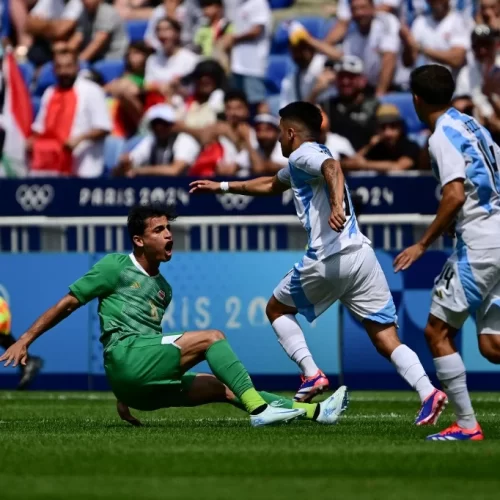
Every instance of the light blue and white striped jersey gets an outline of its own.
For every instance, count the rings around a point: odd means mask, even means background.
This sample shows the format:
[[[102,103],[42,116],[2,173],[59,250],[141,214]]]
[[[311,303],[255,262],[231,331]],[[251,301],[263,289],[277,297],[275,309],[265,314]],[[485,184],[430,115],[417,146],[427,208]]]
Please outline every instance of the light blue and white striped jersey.
[[[326,146],[313,142],[305,142],[289,156],[289,165],[278,172],[278,177],[281,182],[292,187],[295,207],[299,218],[308,235],[308,247],[306,256],[314,260],[321,260],[329,256],[340,252],[348,247],[361,247],[364,241],[368,241],[360,232],[354,212],[348,188],[346,184],[344,190],[344,211],[347,219],[344,230],[340,233],[335,232],[328,223],[331,212],[330,197],[327,185],[322,173],[321,168],[326,159],[335,158]]]
[[[455,179],[464,179],[466,200],[457,217],[456,232],[459,239],[472,249],[500,248],[500,148],[492,139],[490,133],[473,118],[451,108],[438,119],[435,130],[429,140],[429,149],[432,168],[442,187]]]

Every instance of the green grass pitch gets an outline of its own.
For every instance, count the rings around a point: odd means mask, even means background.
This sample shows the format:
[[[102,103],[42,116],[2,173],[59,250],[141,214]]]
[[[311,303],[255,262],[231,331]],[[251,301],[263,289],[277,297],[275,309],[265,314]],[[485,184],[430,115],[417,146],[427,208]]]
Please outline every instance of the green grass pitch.
[[[9,499],[118,499],[282,500],[289,499],[357,499],[405,500],[412,499],[492,499],[500,496],[500,393],[476,393],[474,403],[487,438],[484,442],[454,443],[434,443],[422,441],[424,437],[436,428],[416,428],[412,424],[418,405],[416,396],[408,392],[352,392],[350,407],[338,426],[326,427],[308,422],[297,422],[281,427],[252,429],[245,414],[227,405],[213,405],[190,409],[172,409],[151,413],[134,412],[146,425],[142,428],[132,428],[117,418],[111,393],[14,393],[0,392],[0,499]],[[451,422],[451,412],[449,408],[441,419],[438,429]]]

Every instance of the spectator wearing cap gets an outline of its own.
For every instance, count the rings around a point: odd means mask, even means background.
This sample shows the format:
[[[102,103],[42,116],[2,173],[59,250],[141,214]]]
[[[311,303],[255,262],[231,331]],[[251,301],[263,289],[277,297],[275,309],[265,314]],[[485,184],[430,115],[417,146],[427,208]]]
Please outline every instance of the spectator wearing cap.
[[[498,43],[495,34],[491,28],[486,25],[476,25],[471,37],[472,51],[472,57],[468,57],[468,63],[460,71],[457,78],[455,93],[455,98],[467,96],[471,98],[481,120],[487,125],[495,125],[500,119],[500,106],[496,103],[495,94],[495,74],[500,71],[500,56],[497,52]],[[496,94],[500,94],[500,88],[496,88]]]
[[[450,0],[429,0],[430,13],[418,16],[412,26],[411,31],[405,28],[401,32],[401,37],[403,44],[403,60],[405,65],[409,67],[426,64],[441,64],[449,68],[456,78],[458,70],[465,64],[467,51],[470,47],[470,25],[471,19],[467,20],[463,15],[450,9]]]
[[[353,157],[355,155],[355,151],[349,140],[341,135],[330,132],[330,122],[327,114],[320,107],[323,119],[321,127],[321,134],[319,140],[320,143],[325,145],[332,153],[336,153],[340,159]]]
[[[336,133],[347,138],[357,151],[367,144],[375,132],[375,114],[379,103],[376,97],[368,95],[366,91],[367,81],[363,71],[363,62],[355,56],[346,56],[335,66],[336,80],[338,95],[320,103],[330,121],[331,132]],[[317,94],[324,88],[316,88],[312,93]]]
[[[252,175],[273,175],[283,168],[287,166],[288,160],[283,156],[279,139],[280,132],[279,123],[279,119],[270,114],[260,114],[255,117],[254,121],[257,144],[257,151],[263,159],[262,163],[254,166],[252,170]],[[247,168],[250,170],[250,164]]]
[[[420,155],[420,149],[418,145],[407,138],[404,123],[397,107],[391,104],[381,104],[377,111],[376,116],[377,133],[373,136],[368,144],[358,151],[355,157],[346,160],[341,164],[345,169],[360,170],[371,170],[379,172],[401,171],[417,168]]]
[[[165,18],[156,23],[156,33],[161,43],[161,50],[149,57],[146,64],[145,77],[145,83],[149,88],[153,87],[158,89],[163,93],[170,94],[173,86],[178,86],[182,78],[191,73],[192,73],[199,59],[198,55],[186,48],[181,47],[180,40],[181,26],[176,21]]]
[[[203,128],[212,125],[216,123],[218,115],[224,111],[224,92],[226,85],[226,76],[224,71],[220,64],[214,60],[205,60],[198,63],[192,74],[187,76],[182,82],[191,90],[185,97],[179,94],[174,96],[171,101],[176,110],[177,115],[187,126],[197,128]]]
[[[246,94],[250,105],[255,106],[266,98],[265,76],[268,64],[272,23],[271,11],[267,0],[241,0],[234,14],[234,18],[230,18],[234,27],[234,32],[225,34],[222,41],[222,48],[231,50],[231,72],[233,76],[233,86]]]
[[[316,52],[311,43],[309,37],[305,39],[300,39],[296,41],[291,39],[289,43],[289,51],[295,66],[285,77],[282,82],[280,92],[280,107],[284,107],[291,102],[306,100],[311,94],[318,78],[324,73],[325,69],[331,68],[333,61],[329,61],[326,55]],[[332,77],[327,83],[326,88],[335,80]],[[330,76],[331,71],[326,75]],[[327,96],[322,97],[327,99]]]
[[[229,53],[221,42],[225,34],[233,33],[233,26],[224,15],[224,8],[222,0],[200,0],[200,5],[205,21],[203,25],[199,27],[195,33],[194,40],[195,46],[203,56],[213,58],[217,60],[228,73],[229,71]]]
[[[54,68],[57,84],[48,88],[43,94],[39,111],[32,127],[33,135],[28,142],[28,148],[31,158],[30,162],[32,175],[40,176],[53,175],[86,177],[100,177],[104,168],[104,140],[111,130],[111,122],[106,103],[104,91],[94,82],[78,76],[78,63],[76,54],[67,51],[59,53],[54,57]]]
[[[478,24],[485,24],[491,29],[498,34],[500,34],[500,0],[480,0],[480,4],[478,18]]]
[[[26,23],[26,30],[34,38],[27,53],[28,60],[36,66],[40,66],[52,60],[52,43],[59,40],[68,40],[75,31],[79,17],[83,11],[83,5],[81,0],[71,0],[68,2],[61,0],[38,0],[32,9],[29,11]]]
[[[184,133],[177,133],[174,126],[176,121],[174,108],[167,104],[157,104],[149,109],[144,119],[149,125],[150,133],[129,153],[122,156],[118,165],[112,173],[116,176],[126,175],[128,177],[145,176],[182,176],[191,164],[195,161],[200,149],[195,139]]]

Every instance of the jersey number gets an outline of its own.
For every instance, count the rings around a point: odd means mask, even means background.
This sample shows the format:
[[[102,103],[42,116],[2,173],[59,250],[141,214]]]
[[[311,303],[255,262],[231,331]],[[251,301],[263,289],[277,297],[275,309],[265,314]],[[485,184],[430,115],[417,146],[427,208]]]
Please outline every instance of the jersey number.
[[[500,172],[499,166],[497,164],[495,155],[495,151],[493,146],[488,147],[484,144],[483,140],[478,140],[478,145],[484,158],[486,162],[487,167],[490,171],[492,178],[493,184],[495,191],[499,192],[498,189],[495,174],[496,173]]]
[[[454,276],[454,271],[452,267],[450,265],[446,265],[443,269],[439,277],[438,282],[444,281],[445,283],[446,290],[448,290],[450,285],[450,283]]]

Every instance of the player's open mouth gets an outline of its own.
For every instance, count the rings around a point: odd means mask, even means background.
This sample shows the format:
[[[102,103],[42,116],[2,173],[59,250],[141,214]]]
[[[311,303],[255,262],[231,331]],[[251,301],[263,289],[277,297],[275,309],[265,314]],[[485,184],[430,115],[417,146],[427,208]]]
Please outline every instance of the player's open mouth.
[[[173,247],[173,241],[168,242],[165,246],[165,250],[168,252],[171,252]]]

